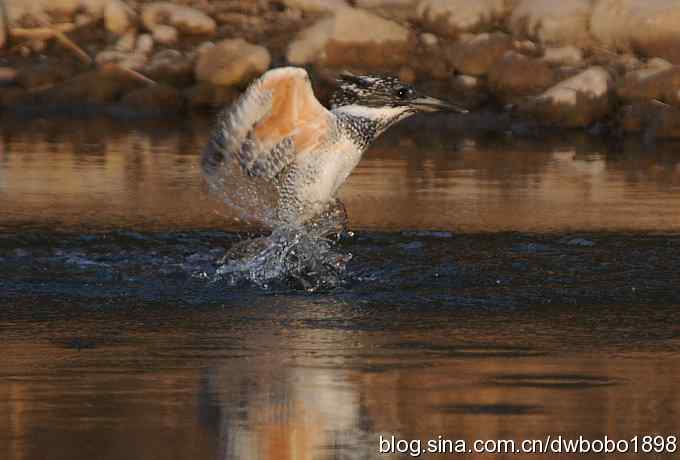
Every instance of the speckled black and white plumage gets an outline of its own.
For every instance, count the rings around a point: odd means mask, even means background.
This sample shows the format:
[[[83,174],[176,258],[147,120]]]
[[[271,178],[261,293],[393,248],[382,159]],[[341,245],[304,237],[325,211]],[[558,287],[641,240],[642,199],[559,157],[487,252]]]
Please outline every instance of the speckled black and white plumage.
[[[270,71],[257,80],[235,104],[221,115],[217,130],[207,148],[203,158],[204,172],[209,176],[219,171],[220,164],[230,158],[236,159],[244,175],[269,179],[279,191],[278,214],[280,221],[301,225],[323,212],[334,199],[337,191],[357,164],[365,151],[378,136],[395,123],[421,110],[440,110],[444,103],[430,98],[423,98],[409,85],[391,76],[359,76],[348,74],[341,75],[338,89],[332,97],[330,111],[320,106],[314,97],[306,71],[295,68],[283,68]],[[289,104],[296,104],[296,99],[287,98],[279,91],[294,91],[298,98],[314,100],[291,110],[292,116],[300,116],[302,125],[291,129],[284,137],[259,137],[258,130],[268,123],[265,130],[279,132],[271,120],[278,120],[276,110],[283,111],[281,100]],[[294,139],[301,131],[306,137],[304,147],[296,144]],[[319,123],[309,117],[312,112]],[[313,105],[311,113],[304,108]],[[280,104],[271,103],[275,98]],[[310,131],[313,136],[310,144]]]
[[[330,99],[331,109],[355,104],[367,107],[379,108],[384,107],[403,107],[404,103],[417,97],[417,93],[413,87],[392,76],[359,76],[348,73],[342,73],[339,78],[339,86]]]

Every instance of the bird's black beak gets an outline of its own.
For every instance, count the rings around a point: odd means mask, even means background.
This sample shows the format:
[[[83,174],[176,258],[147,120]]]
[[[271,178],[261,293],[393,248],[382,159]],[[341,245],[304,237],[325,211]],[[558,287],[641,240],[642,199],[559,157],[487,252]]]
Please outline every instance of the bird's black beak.
[[[458,106],[456,106],[442,100],[427,96],[423,96],[412,100],[409,103],[410,106],[419,111],[427,112],[444,111],[459,113],[468,113],[468,110]]]

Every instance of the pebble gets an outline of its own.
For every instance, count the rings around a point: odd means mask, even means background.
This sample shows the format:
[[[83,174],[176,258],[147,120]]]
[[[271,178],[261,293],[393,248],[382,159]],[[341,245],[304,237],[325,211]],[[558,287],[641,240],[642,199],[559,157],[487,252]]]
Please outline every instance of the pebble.
[[[428,46],[435,46],[439,43],[439,39],[436,35],[432,33],[427,32],[422,34],[421,33],[420,38],[423,43]]]

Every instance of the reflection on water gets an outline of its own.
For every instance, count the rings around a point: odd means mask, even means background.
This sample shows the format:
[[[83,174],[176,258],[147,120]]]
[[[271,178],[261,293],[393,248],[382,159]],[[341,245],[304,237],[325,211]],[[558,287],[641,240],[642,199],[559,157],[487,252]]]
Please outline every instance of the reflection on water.
[[[680,376],[680,331],[666,324],[669,312],[650,307],[638,314],[622,308],[620,313],[638,318],[639,333],[629,342],[630,324],[618,327],[610,322],[609,311],[595,309],[576,312],[566,308],[535,308],[518,312],[456,309],[396,311],[387,304],[367,307],[325,299],[308,300],[285,298],[262,298],[244,306],[226,304],[225,309],[185,310],[165,307],[127,308],[104,312],[93,306],[76,320],[69,317],[74,306],[51,303],[30,320],[3,318],[3,355],[0,385],[0,457],[10,459],[151,459],[155,458],[248,459],[289,459],[376,458],[380,434],[427,440],[440,435],[454,439],[542,439],[547,435],[626,438],[646,433],[677,434],[680,427],[680,398],[675,387]]]
[[[462,231],[488,231],[507,230],[536,231],[574,229],[585,230],[680,230],[680,144],[669,143],[647,148],[639,144],[611,146],[574,135],[545,140],[515,139],[498,134],[492,139],[445,129],[430,133],[420,128],[416,125],[405,125],[389,134],[370,150],[340,194],[346,203],[353,228],[437,228]],[[179,126],[110,124],[103,121],[62,123],[34,121],[3,123],[0,156],[0,196],[4,205],[0,225],[14,225],[23,222],[81,228],[84,223],[92,227],[127,226],[154,228],[239,227],[239,222],[203,191],[198,158],[209,133],[209,123],[202,119]]]
[[[413,439],[527,439],[554,436],[625,439],[641,434],[680,435],[680,323],[677,318],[680,301],[680,157],[674,144],[609,146],[573,136],[538,140],[466,135],[455,129],[429,132],[416,123],[403,126],[373,148],[343,191],[355,236],[341,241],[340,247],[355,256],[347,263],[347,283],[321,295],[231,285],[215,277],[217,262],[239,239],[220,230],[239,228],[202,190],[198,156],[210,127],[202,120],[182,126],[113,124],[100,121],[55,124],[41,121],[3,122],[0,160],[0,460],[266,459],[270,460],[407,458],[377,455],[379,435]],[[412,231],[378,233],[375,229],[408,228]],[[632,452],[627,458],[649,458]],[[512,458],[489,454],[483,458]]]

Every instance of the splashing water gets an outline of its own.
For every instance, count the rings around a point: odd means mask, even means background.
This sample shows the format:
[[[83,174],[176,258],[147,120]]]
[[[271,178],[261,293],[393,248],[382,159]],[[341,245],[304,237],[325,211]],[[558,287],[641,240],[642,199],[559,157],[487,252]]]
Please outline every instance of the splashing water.
[[[344,254],[334,249],[336,241],[310,232],[305,229],[288,229],[275,229],[271,235],[244,241],[234,246],[222,260],[222,264],[217,270],[216,274],[226,279],[230,284],[235,285],[245,281],[253,283],[264,288],[283,286],[306,290],[310,292],[337,287],[343,283],[347,264],[352,257],[350,253]]]
[[[311,291],[335,288],[343,283],[347,264],[352,258],[352,254],[340,252],[336,247],[346,227],[347,218],[345,208],[338,200],[314,221],[303,226],[293,226],[281,222],[277,217],[278,194],[273,184],[269,181],[244,175],[234,161],[227,162],[211,174],[204,175],[211,192],[219,197],[229,209],[238,213],[240,219],[245,222],[263,224],[272,230],[270,235],[242,241],[234,245],[220,261],[215,276],[228,280],[229,284],[252,283],[263,288],[284,286]]]
[[[346,267],[353,256],[349,253],[341,253],[336,247],[344,230],[346,219],[344,208],[337,206],[328,210],[312,223],[303,227],[281,226],[275,228],[270,235],[243,241],[234,245],[223,258],[215,274],[226,279],[233,285],[244,281],[253,283],[264,288],[280,285],[312,291],[337,287],[344,282]]]

